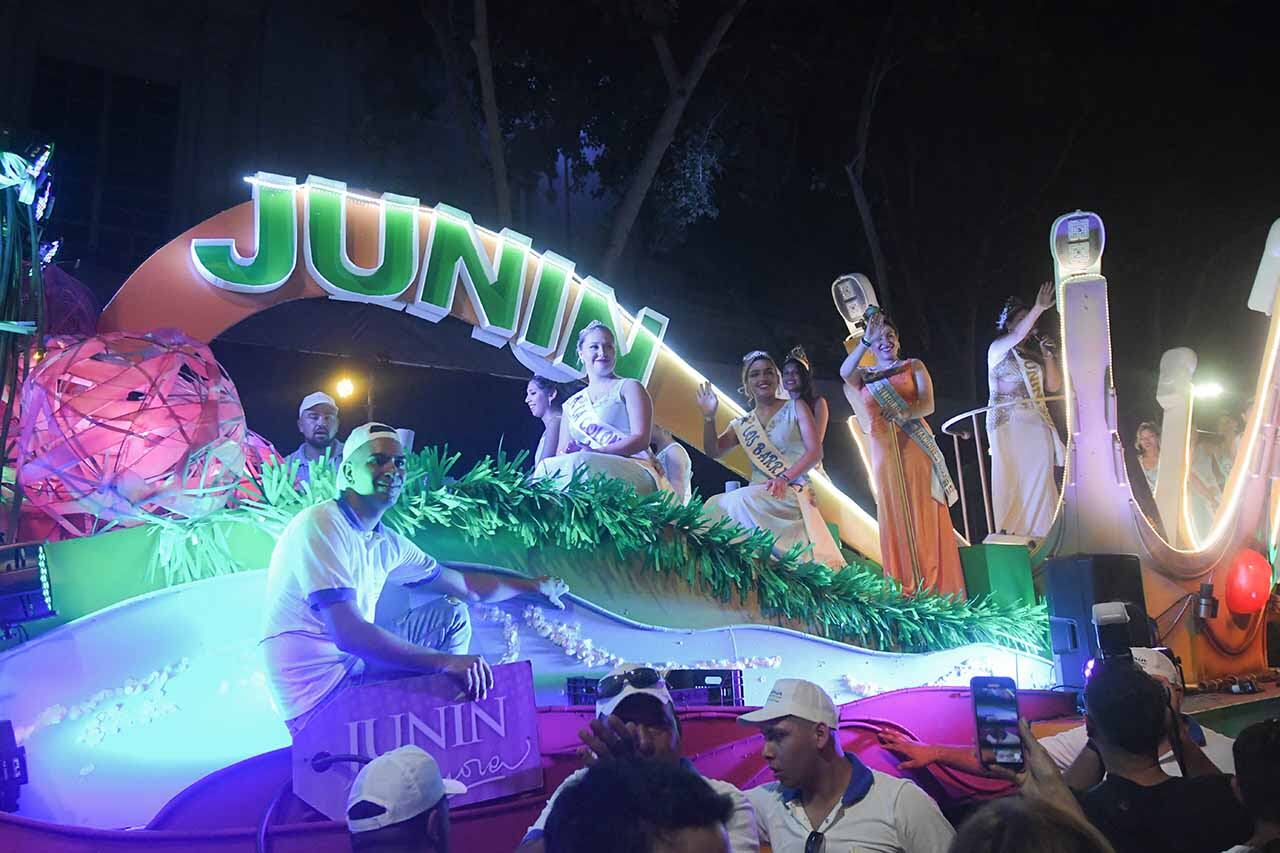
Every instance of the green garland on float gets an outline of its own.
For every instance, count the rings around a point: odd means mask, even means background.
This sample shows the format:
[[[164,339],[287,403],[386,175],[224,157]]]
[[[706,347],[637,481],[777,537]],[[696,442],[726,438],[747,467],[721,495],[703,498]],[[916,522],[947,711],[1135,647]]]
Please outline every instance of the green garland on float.
[[[528,478],[524,465],[527,455],[486,457],[455,481],[449,475],[461,456],[446,449],[430,448],[408,455],[405,492],[383,521],[408,538],[430,528],[458,530],[473,543],[502,532],[530,548],[554,548],[572,553],[611,553],[621,560],[639,559],[648,570],[675,574],[691,587],[723,601],[747,599],[754,591],[764,612],[808,625],[815,634],[869,648],[916,652],[942,650],[976,642],[988,642],[1035,653],[1047,652],[1047,620],[1044,606],[1008,605],[987,597],[965,601],[932,593],[904,596],[898,583],[882,577],[871,561],[859,560],[838,571],[810,560],[799,546],[778,558],[773,555],[774,535],[764,530],[747,531],[727,519],[709,523],[699,497],[682,506],[663,493],[641,496],[621,480],[576,475],[566,489]],[[226,536],[229,524],[248,523],[276,534],[303,508],[338,496],[334,465],[321,461],[310,465],[310,482],[294,487],[296,467],[268,463],[256,485],[259,495],[200,520],[154,518],[149,522],[158,539],[149,570],[174,584],[225,572],[233,563]]]

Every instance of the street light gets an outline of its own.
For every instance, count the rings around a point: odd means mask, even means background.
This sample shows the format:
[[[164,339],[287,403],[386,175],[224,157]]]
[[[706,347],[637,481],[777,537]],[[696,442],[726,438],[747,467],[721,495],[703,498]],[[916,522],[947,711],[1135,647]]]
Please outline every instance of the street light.
[[[336,390],[339,398],[345,399],[352,396],[355,389],[354,384],[350,378],[343,377],[336,383]]]
[[[1203,383],[1197,383],[1192,385],[1193,396],[1200,399],[1213,399],[1219,397],[1223,394],[1224,390],[1223,386],[1215,380]]]

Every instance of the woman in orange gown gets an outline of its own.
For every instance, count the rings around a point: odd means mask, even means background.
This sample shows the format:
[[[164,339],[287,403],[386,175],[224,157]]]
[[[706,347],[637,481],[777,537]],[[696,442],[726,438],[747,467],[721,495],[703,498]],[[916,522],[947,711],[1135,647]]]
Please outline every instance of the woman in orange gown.
[[[876,494],[882,561],[886,576],[896,579],[908,595],[920,590],[965,596],[965,588],[958,550],[948,508],[958,497],[939,449],[924,418],[934,411],[932,380],[924,364],[917,359],[900,359],[897,329],[880,312],[868,321],[866,331],[841,368],[845,392],[869,441],[872,472]],[[876,361],[873,367],[861,367],[860,363],[869,351]]]

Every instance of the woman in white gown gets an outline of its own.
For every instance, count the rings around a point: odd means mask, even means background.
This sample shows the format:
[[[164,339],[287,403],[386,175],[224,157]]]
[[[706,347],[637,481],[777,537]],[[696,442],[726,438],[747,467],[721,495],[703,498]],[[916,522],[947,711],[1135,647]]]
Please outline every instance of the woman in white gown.
[[[996,325],[1001,334],[990,346],[988,353],[989,406],[1000,406],[987,414],[986,425],[992,462],[991,485],[995,532],[1040,540],[1049,532],[1059,497],[1053,469],[1063,464],[1064,448],[1043,398],[1061,391],[1061,375],[1052,341],[1035,330],[1039,317],[1055,303],[1054,284],[1046,283],[1040,288],[1035,304],[1029,308],[1013,299],[1007,303]]]
[[[822,459],[822,449],[812,411],[804,399],[779,399],[780,372],[771,355],[757,350],[743,359],[743,392],[753,404],[750,412],[730,422],[724,433],[716,434],[717,393],[708,382],[699,389],[697,400],[704,416],[703,447],[705,454],[717,459],[736,446],[742,446],[752,464],[751,483],[745,487],[708,498],[705,514],[713,520],[727,517],[747,529],[762,528],[774,533],[776,550],[784,553],[795,545],[814,546],[807,558],[835,567],[842,567],[845,562],[817,507],[807,475]]]
[[[545,459],[535,467],[533,478],[552,479],[562,485],[568,485],[575,470],[585,469],[588,475],[601,475],[629,482],[641,495],[669,487],[650,448],[652,421],[652,401],[644,386],[634,379],[618,377],[615,373],[616,347],[613,331],[595,320],[579,333],[577,350],[587,376],[588,386],[565,400],[556,454]]]
[[[652,431],[653,437],[651,445],[659,464],[671,487],[681,504],[687,504],[692,497],[692,461],[687,451],[681,443],[675,440],[670,431],[655,424]]]
[[[564,393],[560,385],[547,377],[535,375],[527,383],[525,401],[532,414],[544,424],[544,431],[537,446],[533,461],[535,466],[546,458],[554,456],[558,447],[563,413],[563,399]]]
[[[1159,427],[1152,422],[1143,422],[1138,427],[1135,434],[1135,447],[1144,476],[1150,491],[1154,497],[1158,477],[1161,446],[1161,435]]]

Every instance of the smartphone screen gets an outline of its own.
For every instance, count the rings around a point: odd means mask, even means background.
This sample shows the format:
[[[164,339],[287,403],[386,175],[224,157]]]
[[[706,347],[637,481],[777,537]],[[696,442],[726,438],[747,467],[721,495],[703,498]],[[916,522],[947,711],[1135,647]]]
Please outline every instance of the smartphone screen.
[[[1018,727],[1018,710],[1016,686],[1012,679],[993,677],[976,677],[971,680],[979,759],[984,766],[996,765],[1021,769],[1024,762]]]

